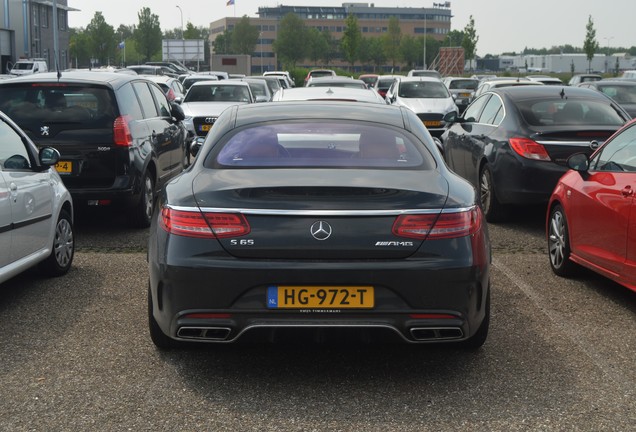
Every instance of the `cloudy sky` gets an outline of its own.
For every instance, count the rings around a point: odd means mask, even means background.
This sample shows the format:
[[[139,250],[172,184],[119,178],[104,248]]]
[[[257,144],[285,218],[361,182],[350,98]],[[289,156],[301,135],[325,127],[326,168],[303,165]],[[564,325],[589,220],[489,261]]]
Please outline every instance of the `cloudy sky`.
[[[582,48],[588,19],[591,14],[597,34],[597,40],[603,48],[610,46],[630,47],[636,45],[633,13],[636,9],[632,0],[612,0],[607,2],[586,0],[536,0],[528,1],[494,0],[451,0],[452,17],[451,30],[462,30],[473,16],[478,37],[477,54],[481,55],[522,50],[526,47],[541,48],[567,44]],[[163,0],[159,1],[139,0],[68,0],[68,5],[82,11],[69,13],[69,26],[74,27],[85,27],[97,11],[101,12],[109,24],[116,28],[121,24],[131,25],[138,22],[137,13],[144,7],[150,6],[153,13],[158,15],[162,29],[180,28],[182,14],[184,26],[189,22],[196,26],[208,26],[210,22],[228,16],[246,16],[255,17],[259,6],[275,6],[279,4],[294,6],[341,6],[343,0],[235,0],[235,6],[226,6],[227,0]],[[385,7],[432,7],[435,1],[395,0],[375,0],[366,2]]]

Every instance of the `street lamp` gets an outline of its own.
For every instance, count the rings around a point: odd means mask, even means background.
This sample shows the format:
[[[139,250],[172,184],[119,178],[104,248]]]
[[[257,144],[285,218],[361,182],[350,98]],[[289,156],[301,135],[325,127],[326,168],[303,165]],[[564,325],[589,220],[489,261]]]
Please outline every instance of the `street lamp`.
[[[606,69],[605,67],[605,72],[608,73],[609,69],[609,59],[608,61],[609,53],[609,46],[611,39],[615,38],[613,36],[611,37],[604,37],[603,40],[604,38],[607,42],[607,50],[605,63]]]
[[[262,76],[263,74],[263,34],[261,31],[259,34],[260,55],[260,70]]]
[[[427,31],[427,13],[425,7],[424,10],[424,28],[423,49],[423,69],[425,70],[427,69],[426,62],[426,51]]]
[[[184,36],[183,17],[183,13],[181,7],[178,5],[175,6],[179,9],[181,18],[181,28],[182,48],[182,61],[184,65],[185,63],[185,47]]]

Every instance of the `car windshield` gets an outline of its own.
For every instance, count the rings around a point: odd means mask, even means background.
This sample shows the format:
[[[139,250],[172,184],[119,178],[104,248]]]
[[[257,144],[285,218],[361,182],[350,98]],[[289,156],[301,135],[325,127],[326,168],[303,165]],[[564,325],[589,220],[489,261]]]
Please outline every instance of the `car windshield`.
[[[312,121],[294,123],[288,122],[274,123],[245,128],[224,141],[205,161],[205,165],[210,168],[250,167],[248,168],[293,167],[327,168],[340,167],[347,168],[428,169],[435,167],[435,162],[422,143],[398,130],[361,123],[345,122]]]
[[[398,95],[402,98],[448,98],[449,94],[445,86],[441,82],[433,81],[415,81],[411,82],[402,82],[399,87]]]
[[[326,77],[333,76],[333,73],[330,71],[311,71],[310,74],[310,76],[315,78],[320,77]]]
[[[247,86],[220,85],[204,85],[192,86],[188,91],[184,99],[184,103],[191,102],[250,102],[250,96]]]
[[[598,89],[603,93],[610,97],[620,104],[636,104],[636,86],[610,85],[605,85],[603,86],[598,86]]]
[[[466,89],[475,90],[479,84],[479,80],[474,80],[468,79],[466,80],[452,80],[449,85],[449,89]]]
[[[208,77],[187,78],[184,79],[183,84],[185,90],[188,90],[194,83],[202,81],[218,81],[218,78],[215,76],[210,76]]]
[[[20,70],[31,70],[33,67],[33,63],[27,62],[16,62],[13,67],[13,69]]]
[[[28,125],[57,124],[55,123],[80,124],[87,128],[104,127],[111,126],[117,115],[118,109],[112,92],[102,86],[63,85],[38,83],[37,85],[12,85],[0,86],[0,109],[24,128],[29,129]]]
[[[598,100],[592,99],[572,98],[568,99],[554,98],[555,99],[525,100],[516,102],[523,117],[530,126],[553,126],[586,125],[621,126],[625,123],[625,119],[608,103]]]

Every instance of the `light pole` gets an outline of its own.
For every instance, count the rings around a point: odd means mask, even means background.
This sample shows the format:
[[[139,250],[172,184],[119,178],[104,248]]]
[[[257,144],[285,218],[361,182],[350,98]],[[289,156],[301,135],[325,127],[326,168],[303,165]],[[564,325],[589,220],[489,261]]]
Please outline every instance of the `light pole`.
[[[260,56],[260,70],[262,76],[263,74],[263,34],[261,31],[259,34]]]
[[[181,29],[182,49],[182,63],[185,64],[185,47],[184,36],[183,17],[183,13],[181,7],[178,5],[175,6],[180,10],[181,22]]]
[[[426,62],[426,51],[427,31],[427,13],[425,7],[424,10],[424,28],[423,49],[423,69],[425,70],[427,69]]]
[[[607,42],[607,49],[605,65],[606,66],[605,71],[607,73],[608,73],[609,65],[609,58],[608,60],[609,54],[609,46],[611,39],[615,38],[613,36],[611,37],[604,37],[603,40],[604,38]]]

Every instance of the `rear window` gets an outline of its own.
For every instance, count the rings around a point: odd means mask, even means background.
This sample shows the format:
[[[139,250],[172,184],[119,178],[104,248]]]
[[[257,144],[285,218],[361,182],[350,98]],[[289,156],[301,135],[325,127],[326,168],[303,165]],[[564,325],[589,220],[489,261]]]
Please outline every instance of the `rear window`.
[[[466,89],[475,90],[479,84],[479,80],[452,80],[449,85],[449,89]]]
[[[602,101],[589,99],[558,99],[525,100],[516,102],[525,121],[532,126],[553,126],[592,125],[615,126],[620,126],[624,124],[626,120],[608,103]]]
[[[330,71],[311,71],[310,74],[310,76],[314,78],[321,77],[325,77],[334,76],[334,73]]]
[[[250,102],[250,93],[247,86],[229,85],[222,84],[216,85],[213,84],[209,85],[200,85],[191,87],[185,97],[184,102]]]
[[[431,169],[436,166],[434,160],[423,144],[402,131],[361,123],[315,122],[275,123],[243,129],[220,144],[220,149],[212,152],[205,162],[206,167],[222,168],[239,167],[259,168],[266,167],[294,167],[331,168],[335,167],[360,168],[412,169],[417,168]]]
[[[610,97],[620,104],[636,104],[636,86],[622,86],[606,85],[604,86],[598,86],[598,89],[603,93]]]
[[[446,98],[450,97],[446,87],[443,83],[435,81],[414,81],[412,82],[402,82],[399,87],[398,93],[400,98]]]
[[[82,127],[89,128],[107,127],[112,124],[118,113],[117,105],[111,90],[100,86],[91,86],[51,83],[35,83],[33,84],[11,85],[0,86],[0,109],[8,115],[19,124],[42,123],[61,123],[82,124]]]

